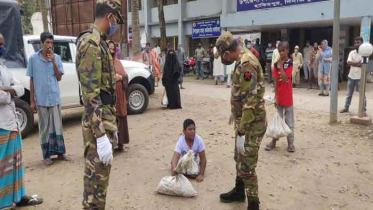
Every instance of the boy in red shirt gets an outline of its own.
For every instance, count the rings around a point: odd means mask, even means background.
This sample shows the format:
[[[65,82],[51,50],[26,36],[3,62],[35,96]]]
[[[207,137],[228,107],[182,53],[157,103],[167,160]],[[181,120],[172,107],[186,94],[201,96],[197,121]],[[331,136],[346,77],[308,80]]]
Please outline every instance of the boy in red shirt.
[[[295,152],[295,148],[293,143],[294,141],[294,117],[293,104],[292,81],[292,75],[293,65],[292,61],[288,58],[289,50],[289,43],[285,41],[280,43],[278,49],[280,54],[280,58],[274,65],[273,72],[273,76],[276,82],[275,89],[275,94],[277,111],[282,118],[286,117],[285,118],[286,123],[293,132],[287,137],[288,143],[288,147],[287,152]],[[276,147],[276,142],[280,139],[273,139],[270,144],[266,145],[265,150],[270,151]]]

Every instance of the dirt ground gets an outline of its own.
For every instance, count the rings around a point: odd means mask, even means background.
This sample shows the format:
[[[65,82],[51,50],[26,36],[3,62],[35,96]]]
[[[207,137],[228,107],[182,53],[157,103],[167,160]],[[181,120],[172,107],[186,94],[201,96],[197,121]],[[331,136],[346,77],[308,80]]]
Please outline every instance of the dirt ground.
[[[232,127],[227,125],[230,109],[229,99],[231,91],[223,86],[214,86],[212,80],[198,81],[187,77],[185,84],[186,89],[181,91],[183,109],[175,111],[166,110],[160,105],[162,88],[157,88],[155,94],[151,96],[150,104],[147,112],[141,115],[128,116],[131,140],[129,153],[116,154],[112,170],[107,201],[107,209],[124,210],[233,210],[246,209],[246,204],[224,204],[219,202],[219,194],[229,190],[234,186],[235,172],[235,164],[233,159],[234,141],[234,132]],[[339,115],[340,123],[332,126],[328,124],[329,118],[329,98],[317,97],[317,90],[294,89],[295,111],[295,145],[298,151],[293,154],[286,153],[286,139],[281,139],[277,149],[271,152],[264,151],[264,145],[271,140],[264,137],[262,144],[257,171],[259,178],[260,197],[263,210],[369,210],[373,208],[373,127],[365,127],[349,124],[349,114]],[[69,210],[81,209],[83,185],[83,143],[80,123],[81,109],[64,111],[64,135],[68,153],[73,160],[69,162],[56,162],[48,168],[42,164],[42,157],[36,126],[32,135],[25,139],[23,148],[27,195],[37,194],[45,200],[45,204],[35,207],[28,207],[22,209]],[[208,162],[205,179],[201,184],[191,181],[199,195],[194,198],[181,198],[159,195],[154,191],[162,177],[169,175],[170,161],[176,141],[181,133],[182,123],[185,118],[193,118],[197,124],[197,132],[204,140]],[[270,120],[275,110],[273,105],[267,105],[268,120]],[[341,90],[339,100],[339,108],[343,106],[346,91]],[[356,115],[357,109],[358,95],[355,95],[351,109]],[[370,84],[367,96],[369,101],[373,102],[373,89]],[[267,86],[267,95],[271,94],[271,88]],[[367,113],[373,117],[372,109]]]

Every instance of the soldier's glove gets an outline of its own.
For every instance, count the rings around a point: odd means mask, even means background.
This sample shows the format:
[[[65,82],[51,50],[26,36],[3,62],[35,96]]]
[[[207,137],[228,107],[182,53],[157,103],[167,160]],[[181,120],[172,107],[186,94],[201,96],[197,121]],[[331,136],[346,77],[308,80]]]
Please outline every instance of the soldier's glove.
[[[228,124],[231,125],[234,123],[235,119],[235,117],[233,113],[231,113]]]
[[[242,155],[244,155],[245,151],[245,146],[244,148],[245,140],[245,135],[237,135],[236,144],[236,146],[237,152],[241,154]]]
[[[97,152],[99,156],[100,161],[103,162],[104,165],[111,165],[111,164],[113,161],[113,156],[112,145],[106,135],[103,136],[97,139]]]

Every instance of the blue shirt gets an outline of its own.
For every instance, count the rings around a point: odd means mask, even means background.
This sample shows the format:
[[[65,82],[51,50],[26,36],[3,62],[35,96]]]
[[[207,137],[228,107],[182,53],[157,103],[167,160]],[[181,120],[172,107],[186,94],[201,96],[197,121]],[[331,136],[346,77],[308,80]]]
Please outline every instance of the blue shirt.
[[[48,62],[43,58],[42,53],[42,49],[30,57],[28,64],[26,76],[33,78],[34,86],[34,97],[35,101],[38,106],[49,107],[60,105],[60,91],[58,82],[56,77],[54,71],[53,65],[49,58]],[[63,76],[64,73],[62,63],[59,55],[55,54],[55,59],[57,66]]]

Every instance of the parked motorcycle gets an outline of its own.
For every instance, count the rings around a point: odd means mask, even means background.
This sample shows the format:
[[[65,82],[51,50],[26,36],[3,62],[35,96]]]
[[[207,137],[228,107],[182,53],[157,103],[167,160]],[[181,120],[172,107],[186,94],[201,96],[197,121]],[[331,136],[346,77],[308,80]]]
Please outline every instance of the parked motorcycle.
[[[196,60],[192,57],[190,57],[186,62],[185,60],[183,64],[184,68],[184,73],[187,74],[191,73],[192,71],[195,75],[196,73]]]

